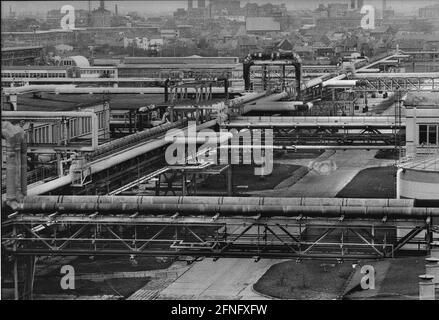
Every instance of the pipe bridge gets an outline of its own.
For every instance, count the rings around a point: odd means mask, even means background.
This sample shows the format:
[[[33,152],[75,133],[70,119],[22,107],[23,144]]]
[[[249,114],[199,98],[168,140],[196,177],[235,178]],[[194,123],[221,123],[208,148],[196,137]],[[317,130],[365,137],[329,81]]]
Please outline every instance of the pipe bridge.
[[[374,199],[290,198],[183,197],[173,196],[27,196],[21,202],[11,205],[15,211],[3,222],[3,247],[13,255],[95,255],[122,254],[166,256],[257,257],[339,258],[349,259],[392,257],[402,249],[415,245],[416,250],[428,250],[432,240],[433,220],[439,218],[439,208],[416,207],[413,200]]]

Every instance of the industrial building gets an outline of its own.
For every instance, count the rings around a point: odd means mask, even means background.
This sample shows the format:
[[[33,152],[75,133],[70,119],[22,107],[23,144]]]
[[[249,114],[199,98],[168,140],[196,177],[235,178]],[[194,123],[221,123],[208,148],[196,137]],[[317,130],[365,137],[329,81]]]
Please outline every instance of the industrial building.
[[[393,31],[388,28],[360,32],[372,42],[389,31],[386,51],[368,56],[356,47],[359,36],[345,37],[338,43],[344,55],[323,43],[314,46],[321,56],[318,64],[304,59],[313,36],[305,31],[293,41],[277,35],[284,32],[280,20],[288,15],[286,4],[248,4],[243,8],[238,0],[210,1],[187,1],[188,18],[196,25],[220,24],[236,14],[246,16],[246,22],[234,22],[243,36],[275,38],[268,46],[249,48],[243,58],[232,55],[144,56],[129,55],[109,54],[92,60],[75,52],[58,58],[54,64],[40,63],[43,47],[55,39],[40,38],[37,30],[31,34],[44,46],[1,48],[6,61],[2,68],[2,298],[9,299],[213,300],[268,299],[382,299],[439,300],[439,73],[434,68],[439,53],[435,50],[391,48]],[[349,0],[327,6],[327,16],[319,16],[311,33],[337,26],[353,31],[360,25],[363,0]],[[95,28],[70,30],[64,44],[95,33],[107,36],[129,31],[130,27],[111,27],[112,14],[101,0],[98,9],[89,12]],[[185,23],[175,28],[168,22],[160,28],[161,36],[172,42],[180,36],[179,31],[195,34]],[[66,289],[58,285],[66,264],[76,272],[77,287]],[[363,288],[364,269],[368,267],[376,282],[376,289]],[[22,34],[10,33],[8,42],[21,41]],[[124,10],[119,3],[117,17]],[[419,60],[425,69],[419,72]],[[46,31],[57,36],[59,31]]]

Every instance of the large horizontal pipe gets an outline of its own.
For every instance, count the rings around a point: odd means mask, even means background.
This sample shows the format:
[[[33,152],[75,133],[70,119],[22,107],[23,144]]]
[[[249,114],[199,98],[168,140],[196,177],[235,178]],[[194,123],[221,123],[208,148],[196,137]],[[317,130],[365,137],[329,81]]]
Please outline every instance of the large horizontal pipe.
[[[12,87],[7,87],[3,88],[3,92],[7,95],[16,94],[21,94],[33,92],[55,92],[55,90],[66,89],[74,88],[74,86],[72,85],[26,85],[28,86]]]
[[[242,110],[242,113],[246,113],[255,110],[261,110],[257,108],[265,108],[264,104],[268,102],[273,102],[288,98],[288,93],[286,92],[283,92],[275,94],[259,98],[256,103],[252,104],[245,105]]]
[[[229,197],[215,196],[207,197],[159,196],[68,196],[61,195],[57,196],[29,196],[25,197],[22,203],[26,204],[35,203],[55,203],[64,204],[81,202],[82,203],[132,203],[155,204],[215,204],[219,205],[224,204],[261,205],[272,205],[277,204],[281,205],[314,206],[349,206],[382,207],[413,207],[415,202],[413,199],[380,199],[358,198],[314,198],[302,197],[294,198],[286,197],[282,198],[270,197]]]
[[[288,98],[288,93],[284,91],[284,92],[273,94],[270,95],[262,98],[260,99],[258,99],[257,104],[262,104],[267,102],[271,102],[278,101],[283,99]]]
[[[91,174],[97,173],[104,170],[148,152],[162,147],[170,143],[163,138],[155,139],[151,141],[146,141],[145,144],[140,145],[127,150],[124,150],[115,154],[112,154],[104,158],[91,162],[90,165]],[[43,194],[71,183],[72,179],[71,172],[69,174],[45,183],[29,188],[28,193],[30,195],[36,195]],[[195,127],[199,130],[213,126],[217,123],[215,119]],[[187,132],[187,127],[182,131]]]
[[[74,87],[70,85],[66,87],[58,85],[32,85],[20,87],[5,88],[5,93],[10,95],[13,94],[21,94],[33,92],[49,92],[59,94],[164,94],[165,90],[164,87]],[[225,88],[219,87],[212,87],[212,93],[223,93]],[[197,91],[193,88],[189,87],[188,89],[188,93],[194,93]],[[229,91],[233,91],[233,88],[229,88]]]
[[[10,119],[14,118],[15,119],[27,119],[25,120],[32,119],[59,119],[71,117],[71,118],[80,117],[93,117],[94,111],[65,111],[61,112],[45,111],[2,111],[2,117]]]
[[[44,196],[42,197],[27,197],[13,209],[23,212],[36,213],[93,213],[98,212],[104,214],[109,212],[126,213],[131,213],[135,212],[152,214],[157,213],[173,214],[178,213],[186,215],[203,214],[250,215],[260,214],[266,216],[296,216],[300,215],[308,217],[336,217],[345,216],[345,218],[382,218],[386,216],[390,218],[408,218],[423,219],[429,217],[439,217],[439,208],[425,208],[413,207],[413,200],[379,199],[336,199],[330,198],[326,199],[316,198],[256,198],[250,197],[246,198],[228,197],[174,197],[132,196],[115,197],[111,196]]]
[[[345,87],[353,87],[357,85],[357,81],[355,80],[336,80],[333,79],[326,81],[323,83],[323,87],[340,87],[338,88]]]
[[[256,111],[295,111],[297,110],[299,106],[303,106],[303,102],[301,101],[286,101],[284,102],[279,102],[263,103],[258,103],[254,105],[247,105],[245,108],[245,112]]]
[[[421,73],[358,73],[358,72],[353,75],[353,77],[357,79],[372,78],[426,78],[435,79],[439,78],[439,72]]]
[[[135,142],[139,142],[144,141],[160,134],[165,134],[171,130],[186,125],[188,120],[179,120],[172,123],[168,123],[148,129],[143,131],[120,138],[106,143],[102,145],[94,152],[89,155],[91,159],[95,158],[103,154],[108,152],[122,147],[126,147]]]
[[[364,69],[356,71],[358,73],[379,73],[380,71],[380,69],[378,68],[373,68],[369,69]]]
[[[230,107],[247,103],[261,98],[265,96],[266,94],[265,90],[264,92],[258,92],[246,93],[241,96],[234,99],[228,101],[228,106]]]

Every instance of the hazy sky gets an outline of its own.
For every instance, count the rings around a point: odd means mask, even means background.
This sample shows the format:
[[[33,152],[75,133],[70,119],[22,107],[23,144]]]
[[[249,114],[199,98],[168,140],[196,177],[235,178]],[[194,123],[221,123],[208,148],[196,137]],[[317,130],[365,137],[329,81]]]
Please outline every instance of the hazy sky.
[[[143,14],[151,14],[171,12],[178,8],[187,8],[187,0],[163,0],[159,1],[151,0],[122,0],[118,1],[105,1],[105,7],[114,11],[114,5],[118,3],[118,9],[120,13],[126,13],[130,11],[136,11]],[[79,9],[88,9],[88,1],[70,1],[65,0],[61,1],[1,1],[2,17],[9,12],[10,5],[13,11],[20,13],[37,13],[41,14],[46,12],[51,9],[59,9],[66,4],[70,4]],[[269,3],[286,3],[289,9],[313,9],[317,7],[319,3],[337,3],[348,2],[351,0],[241,0],[241,6],[248,2]],[[409,14],[416,14],[419,7],[439,3],[439,0],[387,0],[387,5],[393,8],[397,11]],[[364,0],[365,4],[371,4],[381,9],[382,0]],[[92,8],[96,8],[99,5],[99,1],[91,1]]]

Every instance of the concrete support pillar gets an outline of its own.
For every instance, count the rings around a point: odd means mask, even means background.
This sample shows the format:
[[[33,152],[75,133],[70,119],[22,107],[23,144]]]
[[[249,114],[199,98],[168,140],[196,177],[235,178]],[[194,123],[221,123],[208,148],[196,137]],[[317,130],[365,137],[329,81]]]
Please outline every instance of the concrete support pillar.
[[[11,201],[18,200],[27,193],[27,146],[26,135],[24,131],[21,127],[12,125],[10,122],[2,121],[2,136],[6,141],[7,158],[6,171],[7,190],[6,191],[6,200]]]
[[[34,277],[35,273],[35,268],[36,260],[34,255],[20,257],[16,255],[14,263],[14,300],[32,300],[33,298]]]
[[[26,136],[24,135],[22,141],[20,145],[20,149],[19,153],[21,158],[20,160],[21,164],[20,173],[21,195],[26,196],[27,194],[27,145]]]
[[[419,276],[419,300],[435,300],[435,285],[433,281],[434,277],[431,275],[425,274],[427,275],[423,275]]]
[[[432,258],[439,258],[439,241],[435,241],[431,243],[430,256]]]
[[[9,101],[11,104],[13,108],[13,111],[17,111],[18,109],[18,99],[16,94],[14,94],[9,96]]]
[[[403,171],[403,169],[402,168],[398,168],[396,175],[396,199],[400,199],[401,195],[401,178]]]
[[[436,288],[438,288],[439,286],[439,258],[426,258],[426,274],[431,275],[434,277],[433,282],[434,283]]]

